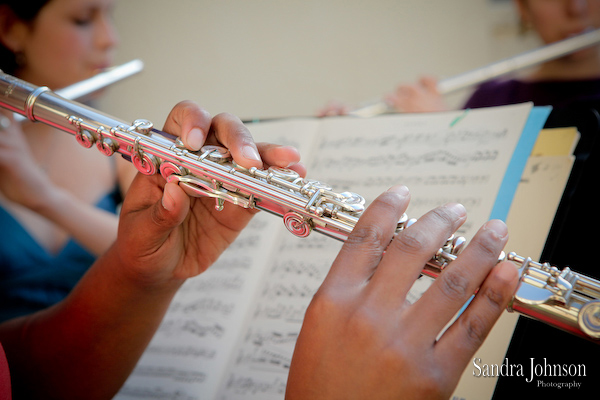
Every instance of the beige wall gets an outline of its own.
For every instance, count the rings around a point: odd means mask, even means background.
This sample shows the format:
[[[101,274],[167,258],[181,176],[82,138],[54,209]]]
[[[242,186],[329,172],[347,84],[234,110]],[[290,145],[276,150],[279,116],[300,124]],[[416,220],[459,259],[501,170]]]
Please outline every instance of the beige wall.
[[[510,1],[491,0],[223,0],[118,0],[115,17],[121,38],[117,59],[118,64],[138,57],[146,63],[143,73],[111,88],[100,105],[102,109],[122,119],[149,118],[161,127],[169,109],[179,100],[192,99],[214,113],[229,111],[244,119],[311,115],[331,98],[354,104],[375,99],[401,82],[412,81],[423,73],[448,77],[521,52],[532,45],[532,40],[525,42],[516,33],[516,19]],[[465,94],[456,94],[448,100],[453,104],[459,105]]]

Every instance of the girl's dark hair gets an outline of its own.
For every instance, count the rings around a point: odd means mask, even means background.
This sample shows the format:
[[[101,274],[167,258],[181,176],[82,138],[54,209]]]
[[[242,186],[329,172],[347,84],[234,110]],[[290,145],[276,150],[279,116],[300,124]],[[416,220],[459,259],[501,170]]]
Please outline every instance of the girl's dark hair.
[[[11,10],[17,18],[25,22],[32,22],[37,16],[42,8],[52,0],[7,0],[5,1],[0,1],[0,7],[6,7]],[[6,47],[0,41],[0,69],[9,74],[14,74],[19,66],[16,54]]]

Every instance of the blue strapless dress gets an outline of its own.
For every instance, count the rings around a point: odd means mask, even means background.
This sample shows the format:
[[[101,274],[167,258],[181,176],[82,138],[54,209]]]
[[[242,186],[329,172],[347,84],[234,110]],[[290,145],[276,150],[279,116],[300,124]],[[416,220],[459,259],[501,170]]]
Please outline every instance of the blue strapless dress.
[[[90,253],[71,238],[57,255],[49,253],[42,247],[36,241],[13,216],[0,206],[0,322],[8,319],[27,314],[46,308],[62,300],[71,290],[95,260],[95,256]],[[120,193],[116,190],[102,198],[96,206],[101,209],[111,212],[116,213],[117,205],[121,202]]]

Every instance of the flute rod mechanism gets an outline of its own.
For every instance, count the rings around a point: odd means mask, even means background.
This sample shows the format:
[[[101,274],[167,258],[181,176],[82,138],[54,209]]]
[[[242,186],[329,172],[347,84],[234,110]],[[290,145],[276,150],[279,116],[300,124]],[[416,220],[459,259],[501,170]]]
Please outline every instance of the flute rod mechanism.
[[[451,93],[510,73],[548,61],[552,60],[600,43],[600,29],[588,32],[560,41],[546,45],[541,47],[515,56],[449,78],[443,79],[438,82],[438,91],[443,95]],[[392,111],[387,103],[381,101],[353,110],[348,114],[361,117],[369,117],[386,113]]]

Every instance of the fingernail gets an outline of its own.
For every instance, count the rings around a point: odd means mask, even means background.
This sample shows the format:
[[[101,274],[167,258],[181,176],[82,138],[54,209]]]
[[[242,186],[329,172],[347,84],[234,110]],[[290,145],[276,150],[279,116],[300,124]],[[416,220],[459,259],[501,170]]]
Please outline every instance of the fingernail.
[[[402,196],[406,196],[409,195],[409,188],[403,185],[397,185],[399,186],[394,186],[387,190],[398,194]]]
[[[244,146],[242,150],[242,154],[245,158],[258,161],[261,161],[260,155],[254,147],[247,145],[245,146]]]
[[[165,210],[170,211],[172,210],[174,205],[174,201],[170,193],[170,185],[166,184],[163,190],[163,195],[161,201],[162,206]]]
[[[503,280],[508,282],[509,281],[514,280],[515,275],[517,275],[513,272],[518,269],[517,265],[513,263],[508,263],[511,265],[509,266],[501,265],[499,264],[496,271],[498,277]]]
[[[502,221],[498,220],[490,220],[492,221],[488,221],[484,226],[484,229],[488,230],[494,233],[499,239],[503,239],[508,235],[508,231],[507,227]]]
[[[451,204],[450,207],[452,210],[458,214],[462,215],[466,214],[466,209],[463,204],[457,203],[453,203],[455,204]]]
[[[187,143],[188,147],[195,151],[200,150],[204,142],[204,136],[202,131],[198,128],[192,128],[194,129],[190,130],[187,136]]]

